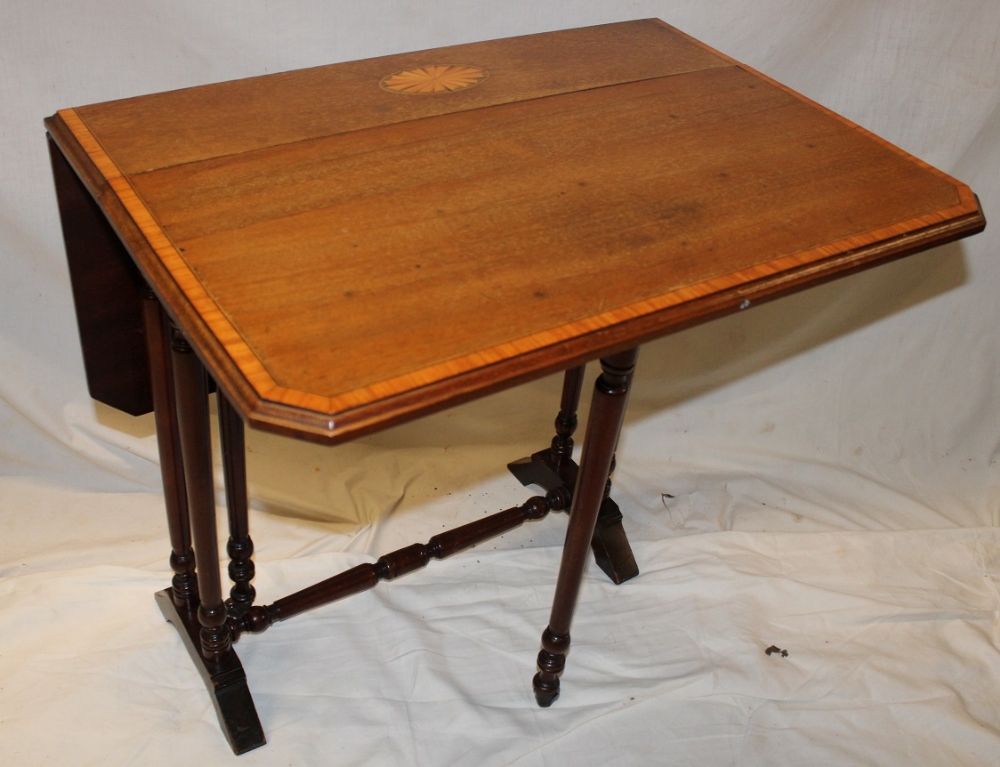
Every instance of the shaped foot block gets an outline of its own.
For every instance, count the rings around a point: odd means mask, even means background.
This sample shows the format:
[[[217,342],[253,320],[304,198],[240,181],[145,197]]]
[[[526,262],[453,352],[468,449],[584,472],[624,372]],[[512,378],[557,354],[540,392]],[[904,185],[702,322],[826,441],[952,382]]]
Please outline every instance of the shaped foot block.
[[[235,652],[230,650],[224,660],[219,663],[210,663],[201,656],[199,636],[200,628],[195,612],[177,608],[172,599],[171,593],[168,589],[155,593],[156,601],[165,619],[177,629],[211,696],[223,731],[235,754],[241,754],[264,745],[266,741],[247,683],[245,672]]]
[[[610,498],[605,498],[601,506],[591,546],[597,564],[616,586],[638,575],[639,570],[622,524],[622,514],[617,504]],[[508,469],[523,486],[534,485],[548,491],[565,485],[571,492],[575,485],[578,466],[571,461],[558,470],[549,462],[549,450],[542,450],[530,456],[508,464]]]

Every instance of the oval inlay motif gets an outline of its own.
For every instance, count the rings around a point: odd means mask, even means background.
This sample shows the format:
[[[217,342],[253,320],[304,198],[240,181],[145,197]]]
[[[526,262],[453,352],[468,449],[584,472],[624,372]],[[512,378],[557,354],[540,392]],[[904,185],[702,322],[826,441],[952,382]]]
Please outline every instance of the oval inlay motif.
[[[380,82],[380,86],[389,92],[414,95],[424,95],[457,91],[472,87],[484,81],[490,75],[486,69],[470,66],[448,65],[431,65],[386,75]]]

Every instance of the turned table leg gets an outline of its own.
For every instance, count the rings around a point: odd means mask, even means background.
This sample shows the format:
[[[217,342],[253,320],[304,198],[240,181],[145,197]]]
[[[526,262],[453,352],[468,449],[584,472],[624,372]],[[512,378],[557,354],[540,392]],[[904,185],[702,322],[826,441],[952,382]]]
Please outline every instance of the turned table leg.
[[[567,370],[564,375],[560,407],[554,423],[556,434],[551,440],[550,447],[508,464],[508,469],[523,486],[535,485],[548,491],[560,486],[573,489],[577,467],[572,458],[574,446],[573,435],[578,424],[577,413],[586,366],[582,365]]]
[[[222,600],[216,532],[216,520],[207,381],[203,367],[182,335],[175,331],[172,348],[179,425],[192,535],[194,546],[200,601],[198,613],[202,654],[207,661],[219,662],[230,648],[231,641],[226,625],[226,610]]]
[[[246,473],[244,423],[221,389],[217,395],[218,416],[230,536],[226,547],[230,558],[228,571],[233,584],[227,604],[229,615],[235,618],[242,616],[253,604],[256,594],[251,582],[255,574],[253,559],[253,543],[249,533],[247,480]]]
[[[624,416],[630,380],[636,364],[638,349],[631,349],[601,359],[602,373],[596,382],[571,509],[569,522],[549,624],[542,636],[542,647],[538,657],[538,672],[532,681],[536,699],[541,706],[549,706],[559,694],[559,676],[564,667],[566,654],[570,645],[570,627],[587,559],[587,549],[593,537]]]
[[[198,608],[198,595],[194,554],[192,548],[184,471],[182,461],[170,350],[170,332],[167,320],[155,295],[147,289],[143,303],[143,319],[149,362],[154,411],[169,536],[171,547],[170,564],[174,574],[171,587],[171,596],[176,608],[190,612]]]
[[[557,472],[561,472],[567,465],[571,463],[574,446],[573,436],[578,424],[577,412],[582,389],[586,365],[581,365],[565,371],[560,404],[560,409],[554,423],[556,434],[551,441],[550,450],[550,463]]]
[[[226,606],[223,601],[217,539],[207,378],[205,371],[186,339],[175,328],[172,343],[172,362],[177,415],[191,533],[193,541],[200,604],[195,613],[177,611],[162,592],[157,595],[160,608],[166,618],[176,626],[210,693],[223,730],[234,752],[238,754],[263,745],[265,738],[247,685],[245,673],[233,648]]]
[[[508,469],[524,486],[535,485],[549,491],[561,486],[571,489],[575,486],[578,468],[572,457],[574,446],[573,436],[577,426],[577,413],[586,366],[582,365],[565,371],[559,412],[555,420],[555,434],[548,449],[539,451],[528,457],[508,464]],[[623,527],[623,516],[617,504],[610,496],[611,486],[610,473],[615,468],[613,458],[591,544],[596,563],[616,585],[638,575],[639,570]]]

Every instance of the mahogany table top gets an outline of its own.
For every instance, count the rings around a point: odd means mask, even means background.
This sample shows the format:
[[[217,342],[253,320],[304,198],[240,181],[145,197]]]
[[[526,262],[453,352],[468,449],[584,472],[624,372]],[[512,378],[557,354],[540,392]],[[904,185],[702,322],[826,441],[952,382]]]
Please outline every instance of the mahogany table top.
[[[235,404],[254,426],[322,441],[337,441],[581,362],[827,279],[973,233],[986,224],[977,200],[966,186],[754,71],[706,47],[658,20],[644,20],[464,45],[295,71],[62,110],[47,121],[50,133],[118,232],[145,277]]]

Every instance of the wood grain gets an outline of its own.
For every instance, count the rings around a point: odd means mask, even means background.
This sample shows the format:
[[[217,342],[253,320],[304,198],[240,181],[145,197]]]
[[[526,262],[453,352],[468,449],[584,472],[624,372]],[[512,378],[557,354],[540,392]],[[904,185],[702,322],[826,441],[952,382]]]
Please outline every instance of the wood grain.
[[[400,54],[202,86],[84,107],[77,110],[123,171],[130,173],[384,125],[460,111],[725,65],[724,60],[669,28],[650,20],[577,29]],[[402,99],[379,88],[379,81],[388,74],[440,62],[453,62],[484,68],[493,74],[481,86],[454,94],[448,99]]]
[[[145,285],[135,265],[94,200],[61,153],[50,141],[49,149],[65,243],[65,247],[89,392],[94,399],[133,415],[148,413],[153,405],[149,366],[143,334],[143,302],[141,298]]]
[[[450,371],[480,364],[464,356],[488,354],[503,344],[525,349],[550,344],[562,327],[585,321],[593,329],[661,304],[671,292],[867,232],[883,220],[906,221],[960,203],[954,188],[835,122],[828,122],[778,90],[748,89],[753,80],[740,70],[726,69],[680,78],[646,81],[625,87],[494,108],[487,119],[479,112],[447,116],[417,127],[395,126],[257,153],[236,163],[214,161],[135,177],[136,188],[153,209],[173,212],[160,221],[205,289],[227,310],[237,330],[280,386],[336,398],[450,361]],[[928,189],[920,199],[909,192],[923,181]],[[654,133],[646,126],[661,119],[669,123]],[[872,208],[868,195],[878,195],[882,207]]]
[[[322,127],[301,118],[296,87],[286,82],[271,107],[286,114],[284,127],[258,142],[238,124],[222,145],[211,118],[197,105],[212,88],[164,96],[60,112],[73,156],[84,153],[113,195],[106,208],[121,207],[143,236],[130,247],[153,274],[151,279],[239,409],[257,426],[333,442],[558,369],[825,279],[972,233],[986,223],[969,188],[788,90],[655,22],[638,22],[448,49],[448,55],[478,50],[491,76],[473,89],[422,99],[384,93],[378,80],[411,60],[404,56],[307,71],[304,75],[354,92],[342,83],[369,71],[371,99],[444,104],[408,115],[349,97],[352,126],[339,118]],[[178,144],[160,108],[187,108],[201,133]],[[573,71],[585,50],[621,54]],[[259,78],[228,89],[272,88],[273,78]],[[515,72],[496,63],[530,59],[533,65]],[[127,144],[122,126],[147,119]],[[252,123],[258,117],[252,102],[241,119]],[[476,102],[451,101],[484,90]],[[638,38],[648,44],[639,55],[632,51]]]

